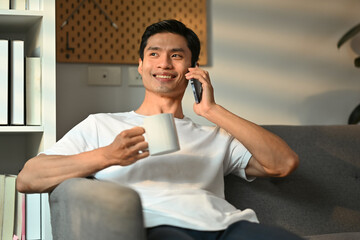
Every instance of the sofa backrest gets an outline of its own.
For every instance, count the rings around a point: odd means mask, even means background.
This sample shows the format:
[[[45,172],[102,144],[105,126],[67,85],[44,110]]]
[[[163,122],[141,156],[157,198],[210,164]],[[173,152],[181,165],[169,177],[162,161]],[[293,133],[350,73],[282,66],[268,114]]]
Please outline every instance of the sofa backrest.
[[[259,178],[250,183],[232,175],[225,177],[225,193],[227,200],[239,209],[252,208],[257,214],[260,222],[272,225],[279,225],[293,232],[303,236],[340,232],[350,232],[355,231],[360,232],[360,125],[328,126],[277,126],[265,126],[263,127],[283,138],[299,156],[300,162],[298,169],[289,176],[284,178]]]

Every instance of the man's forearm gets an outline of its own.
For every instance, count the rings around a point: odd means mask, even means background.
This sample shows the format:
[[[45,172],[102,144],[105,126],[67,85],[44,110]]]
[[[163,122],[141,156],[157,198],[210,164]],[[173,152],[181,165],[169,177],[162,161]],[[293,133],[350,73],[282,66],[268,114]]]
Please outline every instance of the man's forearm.
[[[18,191],[27,193],[40,192],[50,192],[59,184],[65,180],[70,178],[81,177],[86,177],[96,172],[113,165],[127,166],[132,164],[139,160],[149,156],[149,152],[145,150],[149,147],[143,135],[146,131],[141,127],[133,127],[135,128],[125,130],[118,134],[110,145],[74,155],[39,155],[29,160],[19,174],[17,180],[17,187]]]
[[[216,105],[207,112],[206,118],[228,132],[237,139],[250,151],[257,162],[261,165],[265,175],[272,176],[284,176],[288,174],[296,168],[298,163],[298,159],[296,154],[290,148],[282,139],[261,127],[234,114],[219,105]]]
[[[27,161],[17,178],[17,187],[18,191],[28,193],[35,193],[50,192],[60,183],[67,179],[77,177],[86,177],[106,167],[104,163],[106,162],[101,159],[101,149],[97,149],[89,152],[84,152],[79,154],[66,156],[64,155],[48,155],[42,154]]]

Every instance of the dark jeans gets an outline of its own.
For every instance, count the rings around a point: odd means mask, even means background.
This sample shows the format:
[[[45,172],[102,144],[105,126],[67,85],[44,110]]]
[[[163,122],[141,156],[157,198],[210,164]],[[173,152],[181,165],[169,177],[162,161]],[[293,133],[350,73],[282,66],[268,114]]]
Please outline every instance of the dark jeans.
[[[231,224],[227,229],[220,231],[200,231],[164,225],[147,229],[147,239],[150,240],[283,240],[301,240],[303,239],[290,232],[284,229],[277,227],[248,222],[249,221],[241,221]]]

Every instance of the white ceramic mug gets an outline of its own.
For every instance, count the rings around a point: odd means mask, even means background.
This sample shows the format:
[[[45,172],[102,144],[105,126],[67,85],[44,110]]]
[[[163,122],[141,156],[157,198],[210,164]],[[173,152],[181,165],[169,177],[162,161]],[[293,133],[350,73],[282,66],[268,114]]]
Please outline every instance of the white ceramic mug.
[[[172,113],[165,113],[149,116],[144,118],[144,122],[143,126],[145,130],[145,136],[147,143],[148,141],[150,155],[154,156],[155,155],[159,155],[174,152],[180,149],[178,137],[174,120]]]

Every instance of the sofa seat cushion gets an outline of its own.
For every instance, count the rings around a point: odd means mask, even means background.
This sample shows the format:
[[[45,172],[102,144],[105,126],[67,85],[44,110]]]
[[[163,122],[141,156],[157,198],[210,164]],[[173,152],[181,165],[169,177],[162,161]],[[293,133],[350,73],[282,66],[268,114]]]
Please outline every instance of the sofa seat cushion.
[[[305,237],[305,239],[310,240],[356,240],[360,239],[360,232],[350,232],[346,233],[340,233],[326,234],[310,236]]]

